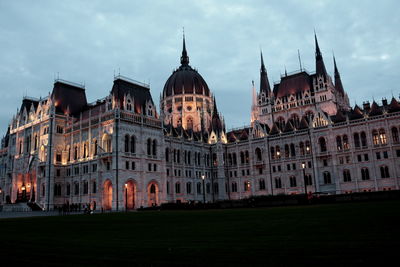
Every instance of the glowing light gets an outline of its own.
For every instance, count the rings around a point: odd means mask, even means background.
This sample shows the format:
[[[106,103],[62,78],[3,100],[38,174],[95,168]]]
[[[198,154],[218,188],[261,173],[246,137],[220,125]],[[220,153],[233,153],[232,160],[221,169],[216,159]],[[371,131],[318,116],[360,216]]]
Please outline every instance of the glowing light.
[[[205,178],[205,176],[203,175],[201,177],[203,181]]]
[[[128,186],[127,182],[126,184],[125,182],[125,188],[129,187]]]
[[[305,162],[304,163],[303,161],[301,165],[304,170],[306,166]]]

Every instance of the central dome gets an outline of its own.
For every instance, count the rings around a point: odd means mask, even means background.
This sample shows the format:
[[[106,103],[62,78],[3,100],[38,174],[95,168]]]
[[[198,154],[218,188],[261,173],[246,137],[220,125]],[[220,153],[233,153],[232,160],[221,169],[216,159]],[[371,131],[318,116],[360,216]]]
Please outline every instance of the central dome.
[[[165,84],[163,91],[163,96],[166,97],[174,95],[187,94],[197,94],[201,95],[210,96],[210,92],[207,84],[201,75],[194,69],[189,65],[189,58],[187,54],[185,43],[185,39],[183,39],[183,49],[181,59],[181,66],[176,70],[173,73],[168,79]]]

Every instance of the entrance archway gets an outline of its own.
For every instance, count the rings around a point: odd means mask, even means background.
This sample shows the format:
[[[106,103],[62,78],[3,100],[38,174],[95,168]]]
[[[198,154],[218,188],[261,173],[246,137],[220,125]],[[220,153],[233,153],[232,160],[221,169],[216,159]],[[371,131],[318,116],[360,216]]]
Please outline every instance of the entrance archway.
[[[130,179],[131,180],[126,181],[125,185],[124,186],[124,207],[130,210],[135,208],[135,185],[134,181]]]
[[[103,190],[103,209],[106,210],[111,210],[112,208],[112,184],[110,180],[106,180],[104,183]]]
[[[153,181],[149,183],[147,187],[148,197],[148,205],[149,207],[153,206],[157,206],[159,202],[158,196],[159,191],[159,187],[157,183],[158,182]]]

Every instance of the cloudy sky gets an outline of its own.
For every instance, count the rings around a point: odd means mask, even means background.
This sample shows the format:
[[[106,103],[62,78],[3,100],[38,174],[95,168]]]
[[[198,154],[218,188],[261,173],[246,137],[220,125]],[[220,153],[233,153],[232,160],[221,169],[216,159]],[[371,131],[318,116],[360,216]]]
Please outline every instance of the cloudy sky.
[[[315,0],[305,1],[160,1],[25,1],[0,0],[0,130],[2,136],[12,116],[20,105],[23,96],[45,97],[50,91],[55,77],[85,84],[88,101],[92,102],[107,95],[111,89],[114,72],[150,84],[154,101],[158,103],[160,93],[168,77],[179,64],[182,41],[182,27],[185,27],[186,41],[191,65],[198,69],[216,96],[219,109],[223,114],[228,128],[241,126],[249,123],[251,99],[251,81],[254,80],[259,87],[260,47],[263,51],[270,82],[278,81],[286,66],[288,72],[299,69],[297,50],[300,49],[303,65],[310,71],[315,71],[313,32],[315,28],[328,72],[333,73],[332,55],[334,51],[345,89],[348,93],[352,104],[374,99],[379,100],[383,97],[400,96],[400,28],[400,1],[350,1],[346,0],[322,1]]]

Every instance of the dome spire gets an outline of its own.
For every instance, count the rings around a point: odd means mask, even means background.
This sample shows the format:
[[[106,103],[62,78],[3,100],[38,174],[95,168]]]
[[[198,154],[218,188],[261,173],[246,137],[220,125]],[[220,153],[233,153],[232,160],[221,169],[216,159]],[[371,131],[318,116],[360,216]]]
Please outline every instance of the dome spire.
[[[335,89],[342,95],[344,95],[344,89],[342,84],[341,79],[336,63],[335,57],[333,54],[334,67],[334,71],[335,85]]]
[[[188,65],[189,63],[189,58],[187,54],[185,42],[185,37],[184,28],[183,30],[183,47],[181,59],[181,64],[184,65]]]

